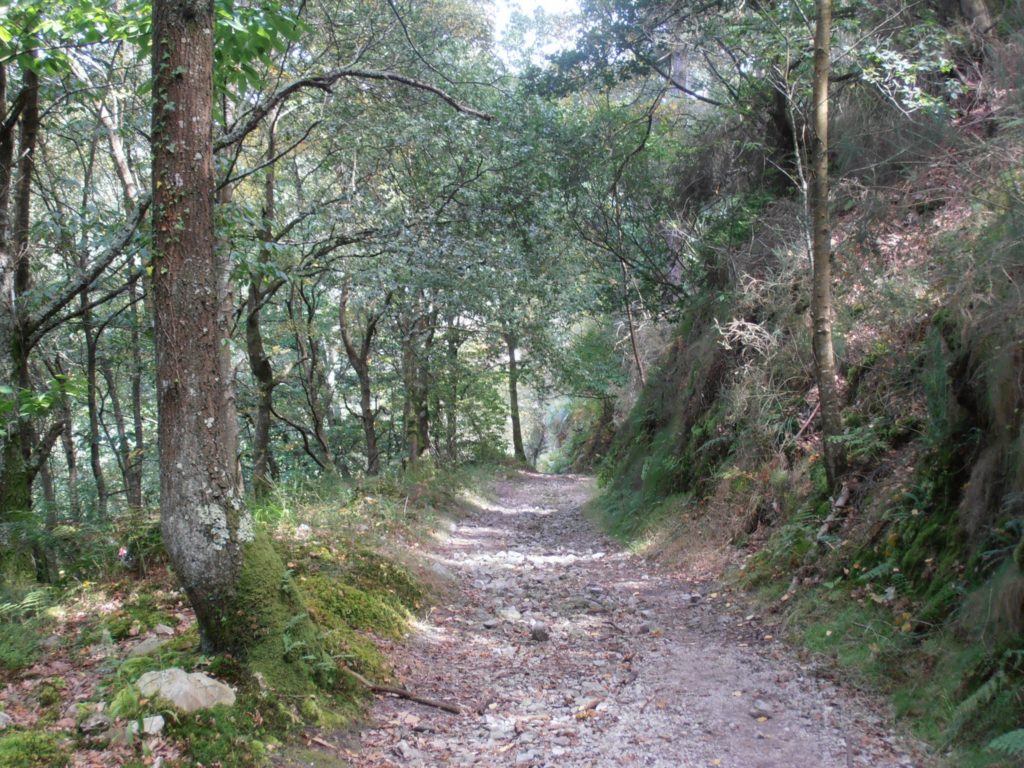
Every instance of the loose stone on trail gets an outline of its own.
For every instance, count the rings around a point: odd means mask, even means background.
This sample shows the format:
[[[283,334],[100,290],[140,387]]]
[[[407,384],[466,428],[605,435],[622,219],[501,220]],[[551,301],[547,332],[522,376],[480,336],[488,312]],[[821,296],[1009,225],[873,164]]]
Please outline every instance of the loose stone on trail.
[[[453,574],[444,604],[435,608],[422,631],[390,650],[401,683],[427,696],[459,703],[464,714],[453,716],[397,698],[378,698],[355,767],[434,766],[593,768],[634,765],[649,768],[703,768],[714,764],[736,768],[901,768],[925,766],[844,692],[823,679],[810,684],[796,662],[749,639],[763,634],[753,621],[732,621],[724,600],[701,598],[720,587],[658,569],[604,537],[580,511],[594,488],[591,479],[523,474],[496,483],[496,502],[472,510],[431,553]],[[832,702],[844,700],[840,721]],[[785,709],[773,707],[772,701],[786,701]]]

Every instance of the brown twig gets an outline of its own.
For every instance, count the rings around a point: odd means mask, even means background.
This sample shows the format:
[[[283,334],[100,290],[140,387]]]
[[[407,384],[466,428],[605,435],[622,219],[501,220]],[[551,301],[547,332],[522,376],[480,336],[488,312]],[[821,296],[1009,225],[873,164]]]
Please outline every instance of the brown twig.
[[[815,407],[810,415],[800,428],[794,439],[795,440],[799,440],[799,439],[817,415],[820,409],[820,403],[815,406]]]
[[[433,699],[416,694],[405,689],[375,684],[359,673],[345,666],[339,666],[342,670],[352,676],[369,690],[375,693],[389,694],[403,698],[428,706],[440,709],[456,715],[460,715],[464,712],[459,706],[446,702]]]

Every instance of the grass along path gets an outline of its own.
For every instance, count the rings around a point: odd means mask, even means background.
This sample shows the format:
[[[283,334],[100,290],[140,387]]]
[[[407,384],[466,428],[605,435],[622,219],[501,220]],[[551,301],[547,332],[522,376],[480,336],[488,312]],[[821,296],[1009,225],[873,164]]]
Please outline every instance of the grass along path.
[[[406,643],[397,643],[389,650],[400,682],[417,693],[458,704],[464,713],[456,715],[388,696],[377,701],[356,764],[368,768],[387,766],[635,766],[751,768],[927,767],[935,763],[895,735],[888,718],[795,661],[785,647],[758,629],[755,616],[739,617],[712,586],[656,569],[597,531],[581,510],[593,490],[590,478],[521,474],[497,482],[493,502],[479,503],[429,554],[453,581],[447,596]]]

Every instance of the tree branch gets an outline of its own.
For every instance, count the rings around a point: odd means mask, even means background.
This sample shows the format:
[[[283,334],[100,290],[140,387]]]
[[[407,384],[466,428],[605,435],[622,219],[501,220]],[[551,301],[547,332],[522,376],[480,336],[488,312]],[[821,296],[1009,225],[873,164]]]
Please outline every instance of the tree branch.
[[[84,272],[76,279],[66,284],[62,292],[49,301],[38,314],[26,323],[29,346],[34,347],[45,333],[53,329],[56,325],[48,322],[60,312],[83,290],[91,286],[124,250],[131,242],[139,226],[145,217],[151,202],[151,195],[147,193],[139,198],[126,223],[113,240],[96,259],[90,269]]]
[[[240,141],[253,131],[270,112],[293,95],[305,89],[317,89],[330,93],[337,82],[343,79],[356,79],[388,81],[433,94],[456,110],[488,122],[493,119],[492,115],[464,104],[445,91],[428,83],[397,73],[388,71],[345,67],[320,75],[297,79],[285,85],[251,110],[245,120],[240,122],[235,128],[215,141],[214,150],[219,151]]]

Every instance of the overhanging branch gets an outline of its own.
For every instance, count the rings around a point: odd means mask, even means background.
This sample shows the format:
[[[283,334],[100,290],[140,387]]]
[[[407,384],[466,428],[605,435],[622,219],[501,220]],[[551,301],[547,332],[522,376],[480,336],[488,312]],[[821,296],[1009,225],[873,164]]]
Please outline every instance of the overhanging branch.
[[[269,113],[293,95],[303,90],[314,89],[330,92],[338,81],[344,79],[358,79],[384,81],[396,83],[433,94],[459,112],[487,121],[493,120],[492,115],[466,105],[442,89],[428,83],[390,71],[345,67],[324,74],[298,79],[286,84],[249,112],[245,119],[232,130],[215,141],[214,150],[219,151],[240,141],[253,131]]]

